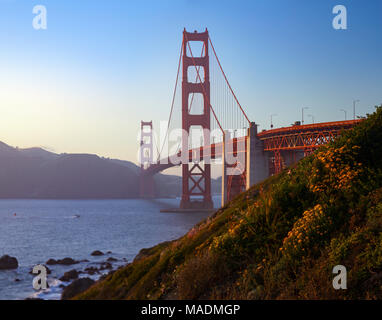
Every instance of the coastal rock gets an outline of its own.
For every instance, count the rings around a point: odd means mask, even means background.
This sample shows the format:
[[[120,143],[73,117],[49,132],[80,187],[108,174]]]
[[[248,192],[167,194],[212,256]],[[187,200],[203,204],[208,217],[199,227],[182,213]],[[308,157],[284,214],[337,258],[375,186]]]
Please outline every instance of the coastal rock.
[[[100,270],[112,269],[113,268],[111,264],[112,263],[107,262],[103,262],[101,265]]]
[[[105,254],[101,251],[97,250],[94,251],[90,254],[93,256],[101,256]]]
[[[70,265],[77,264],[80,262],[75,260],[71,258],[66,258],[57,260],[53,259],[49,259],[46,263],[48,265]]]
[[[90,275],[94,275],[95,273],[99,273],[99,270],[95,267],[87,267],[86,269],[85,267],[85,272],[89,274]]]
[[[63,294],[62,292],[61,300],[65,300],[70,299],[79,294],[83,292],[93,285],[95,281],[89,278],[81,278],[74,281],[69,285],[63,289]]]
[[[114,262],[118,261],[118,259],[111,257],[110,257],[106,260],[109,262]]]
[[[57,264],[64,265],[70,265],[77,264],[80,262],[78,261],[77,261],[71,258],[66,258],[56,261],[59,263]]]
[[[46,264],[49,265],[56,265],[57,264],[57,260],[53,259],[48,259],[50,260],[46,261]]]
[[[18,263],[17,259],[8,255],[5,255],[0,258],[0,270],[4,270],[17,269],[18,267]]]
[[[78,271],[73,269],[74,270],[71,270],[67,272],[65,272],[63,276],[58,280],[62,281],[67,282],[71,280],[78,279],[79,273]]]

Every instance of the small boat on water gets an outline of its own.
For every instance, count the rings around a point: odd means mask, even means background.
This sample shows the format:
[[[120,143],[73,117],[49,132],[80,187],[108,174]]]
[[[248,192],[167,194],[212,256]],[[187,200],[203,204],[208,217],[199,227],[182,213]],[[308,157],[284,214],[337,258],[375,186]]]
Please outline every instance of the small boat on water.
[[[77,214],[72,217],[74,218],[80,218],[80,215]]]

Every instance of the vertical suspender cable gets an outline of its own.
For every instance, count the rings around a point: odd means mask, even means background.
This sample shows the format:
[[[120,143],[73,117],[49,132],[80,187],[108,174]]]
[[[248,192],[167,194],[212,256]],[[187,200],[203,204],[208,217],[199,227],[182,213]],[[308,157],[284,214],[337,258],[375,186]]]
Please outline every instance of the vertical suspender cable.
[[[172,101],[169,118],[167,126],[167,128],[164,141],[160,151],[158,155],[157,161],[161,160],[160,159],[160,156],[163,150],[169,131],[170,124],[172,117],[175,99],[176,96],[177,86],[179,78],[180,68],[182,59],[183,49],[183,40],[182,42],[179,59],[176,80],[173,94]]]
[[[250,124],[250,120],[249,119],[245,113],[238,100],[230,84],[229,83],[227,78],[222,67],[218,58],[215,50],[210,37],[209,36],[209,41],[213,50],[215,56],[222,73],[223,73],[224,79],[225,79],[228,86],[241,111],[244,115],[249,124]]]

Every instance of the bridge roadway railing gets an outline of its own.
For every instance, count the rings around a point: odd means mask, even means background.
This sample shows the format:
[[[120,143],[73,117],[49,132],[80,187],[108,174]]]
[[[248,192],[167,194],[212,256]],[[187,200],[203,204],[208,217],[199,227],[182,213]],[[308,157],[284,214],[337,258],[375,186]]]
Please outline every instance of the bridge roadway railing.
[[[350,120],[348,121],[328,122],[324,123],[303,125],[298,125],[270,130],[261,132],[257,134],[258,139],[264,143],[264,152],[270,152],[278,150],[301,150],[314,148],[331,141],[344,130],[351,128],[362,120]],[[208,146],[190,149],[188,152],[188,161],[191,162],[196,159],[202,161],[205,159],[215,159],[222,158],[223,142],[219,142]],[[155,174],[168,168],[180,165],[180,150],[178,153],[169,157],[160,159],[157,163],[151,164],[144,172],[145,175]],[[227,143],[226,147],[227,153],[235,156],[240,153],[246,153],[247,140],[248,136],[230,139]],[[245,146],[244,148],[240,147],[236,149],[235,146]]]
[[[353,127],[362,120],[351,120],[347,121],[343,121],[314,124],[304,125],[297,125],[289,127],[264,131],[258,134],[259,139],[263,141],[265,151],[297,150],[302,150],[316,148],[333,140],[340,134],[342,130],[346,130]]]

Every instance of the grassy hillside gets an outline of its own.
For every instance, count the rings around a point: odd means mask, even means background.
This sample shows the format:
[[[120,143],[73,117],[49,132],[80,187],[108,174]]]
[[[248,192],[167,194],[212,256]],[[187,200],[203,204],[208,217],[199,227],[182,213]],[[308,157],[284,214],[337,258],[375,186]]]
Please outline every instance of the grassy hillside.
[[[382,298],[382,106],[354,129],[342,135],[337,141],[320,149],[291,168],[244,193],[209,218],[197,225],[180,239],[143,250],[134,262],[112,274],[77,298],[82,299],[245,299],[349,299]],[[348,273],[348,290],[334,290],[332,286],[332,268],[339,264],[346,266]]]

